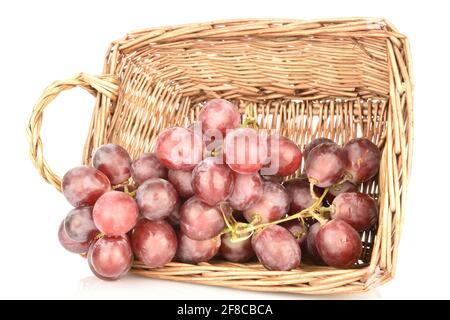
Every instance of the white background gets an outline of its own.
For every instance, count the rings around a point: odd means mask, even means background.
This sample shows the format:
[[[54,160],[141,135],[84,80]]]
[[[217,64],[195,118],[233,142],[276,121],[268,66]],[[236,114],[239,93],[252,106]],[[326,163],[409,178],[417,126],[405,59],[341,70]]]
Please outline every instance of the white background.
[[[139,28],[232,18],[261,17],[310,19],[345,16],[370,16],[385,17],[410,38],[413,56],[415,83],[415,147],[413,168],[396,278],[387,284],[365,295],[337,296],[332,298],[381,298],[385,299],[406,298],[450,298],[448,233],[450,220],[448,183],[450,178],[449,139],[450,127],[449,82],[449,43],[446,1],[387,1],[261,1],[130,1],[79,1],[0,1],[0,8],[0,131],[1,135],[0,158],[0,196],[0,298],[105,298],[184,299],[188,298],[229,299],[254,298],[293,299],[310,298],[303,296],[257,293],[130,277],[117,282],[102,282],[92,276],[85,260],[70,254],[60,247],[56,236],[58,225],[70,207],[60,194],[42,180],[30,162],[25,132],[26,124],[33,105],[46,85],[57,79],[63,79],[81,71],[96,74],[101,72],[104,54],[110,42],[121,37],[127,32]],[[45,153],[55,171],[61,174],[79,163],[94,100],[82,90],[72,90],[54,101],[46,113],[43,128]]]

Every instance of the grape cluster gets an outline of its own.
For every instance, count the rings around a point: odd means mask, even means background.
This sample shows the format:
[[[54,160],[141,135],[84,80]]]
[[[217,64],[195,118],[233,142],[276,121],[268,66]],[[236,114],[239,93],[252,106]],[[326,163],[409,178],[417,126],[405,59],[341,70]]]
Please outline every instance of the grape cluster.
[[[61,224],[58,233],[59,241],[66,250],[80,254],[85,254],[92,272],[101,279],[114,280],[125,276],[136,259],[150,268],[159,268],[174,260],[187,263],[206,262],[217,256],[232,262],[246,262],[256,258],[268,270],[289,270],[299,267],[303,257],[316,264],[326,264],[333,267],[348,268],[358,262],[362,247],[360,233],[373,227],[378,219],[377,202],[366,194],[358,192],[358,185],[374,177],[378,172],[381,156],[377,147],[367,139],[361,138],[351,140],[342,148],[330,139],[321,138],[311,141],[303,151],[290,139],[255,128],[256,121],[248,117],[241,126],[239,109],[227,100],[215,99],[206,103],[199,114],[199,120],[187,127],[173,127],[163,130],[157,138],[154,153],[144,153],[133,161],[125,149],[115,144],[107,144],[99,147],[93,155],[92,167],[82,166],[71,169],[62,178],[62,193],[73,207]],[[303,174],[298,175],[303,159],[305,163]]]

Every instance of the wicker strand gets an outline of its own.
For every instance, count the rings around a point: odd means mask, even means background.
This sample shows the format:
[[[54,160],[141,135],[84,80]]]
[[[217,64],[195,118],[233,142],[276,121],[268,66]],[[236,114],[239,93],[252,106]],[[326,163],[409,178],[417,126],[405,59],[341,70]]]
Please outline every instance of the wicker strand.
[[[81,73],[73,77],[62,81],[56,81],[46,88],[33,109],[27,128],[27,135],[30,147],[29,152],[34,165],[39,171],[44,180],[50,183],[57,189],[61,190],[61,178],[51,170],[43,154],[43,146],[40,134],[43,118],[43,114],[46,107],[55,99],[57,95],[63,91],[71,89],[75,87],[80,87],[84,89],[94,96],[103,95],[112,100],[117,98],[118,87],[114,76],[107,75],[95,76]]]

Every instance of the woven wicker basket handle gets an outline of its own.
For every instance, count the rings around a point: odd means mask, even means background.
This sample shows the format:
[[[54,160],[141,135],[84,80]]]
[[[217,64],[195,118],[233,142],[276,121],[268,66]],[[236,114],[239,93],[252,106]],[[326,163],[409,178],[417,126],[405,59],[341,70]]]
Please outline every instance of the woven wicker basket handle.
[[[95,96],[100,94],[112,100],[116,100],[118,89],[117,81],[114,76],[108,75],[93,76],[83,73],[81,73],[71,78],[60,81],[56,81],[47,87],[34,107],[32,113],[27,129],[27,133],[29,141],[29,149],[32,160],[35,166],[38,170],[40,174],[45,180],[53,185],[56,189],[61,190],[61,178],[51,170],[43,154],[43,147],[40,135],[40,132],[45,108],[55,99],[57,95],[63,91],[71,89],[75,87],[81,87],[90,93]]]

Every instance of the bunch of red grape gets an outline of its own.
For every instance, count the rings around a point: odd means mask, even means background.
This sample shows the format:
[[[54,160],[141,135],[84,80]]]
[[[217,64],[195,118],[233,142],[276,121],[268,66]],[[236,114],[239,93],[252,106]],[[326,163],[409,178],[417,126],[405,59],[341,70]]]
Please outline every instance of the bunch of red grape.
[[[269,270],[290,270],[299,266],[303,255],[315,263],[344,268],[351,267],[358,261],[362,247],[360,232],[372,228],[378,219],[377,204],[369,195],[358,192],[358,185],[377,175],[381,157],[378,148],[369,140],[362,138],[351,140],[342,148],[329,139],[320,138],[312,141],[303,151],[290,139],[240,124],[241,116],[237,107],[226,100],[215,99],[206,103],[199,115],[199,120],[188,127],[173,127],[163,130],[157,138],[153,153],[145,153],[132,161],[126,149],[114,144],[106,144],[97,149],[93,156],[93,167],[84,166],[73,168],[64,175],[62,182],[63,194],[73,207],[61,224],[58,235],[62,245],[71,252],[86,254],[89,265],[95,275],[104,280],[118,279],[127,273],[135,259],[152,268],[161,267],[173,260],[189,263],[206,262],[217,256],[232,262],[246,262],[256,258]],[[295,175],[301,167],[303,157],[305,161],[304,175],[282,182],[286,177]]]

